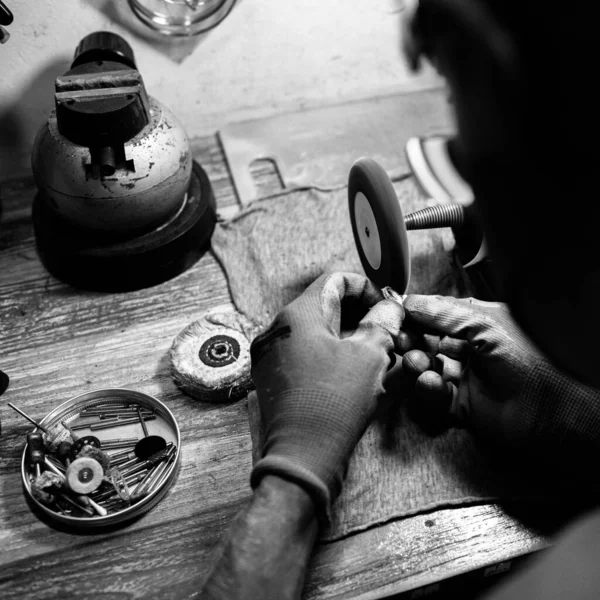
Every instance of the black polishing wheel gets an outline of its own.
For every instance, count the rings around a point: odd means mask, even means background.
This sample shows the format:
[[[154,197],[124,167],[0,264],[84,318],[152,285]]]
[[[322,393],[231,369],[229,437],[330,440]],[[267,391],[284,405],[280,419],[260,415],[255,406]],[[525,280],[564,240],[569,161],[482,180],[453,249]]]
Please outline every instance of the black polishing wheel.
[[[193,265],[208,249],[216,221],[216,206],[211,184],[204,170],[194,160],[192,174],[186,200],[178,214],[163,226],[143,234],[124,239],[109,239],[105,236],[90,234],[67,223],[52,210],[50,201],[44,193],[38,193],[34,201],[32,215],[38,253],[42,262],[48,271],[57,278],[75,287],[96,291],[117,292],[129,291],[156,285],[180,274]]]
[[[348,189],[349,210],[353,233],[360,260],[367,276],[380,287],[388,286],[402,295],[407,289],[410,278],[410,255],[404,219],[392,182],[383,168],[371,158],[360,158],[352,166],[349,174]]]

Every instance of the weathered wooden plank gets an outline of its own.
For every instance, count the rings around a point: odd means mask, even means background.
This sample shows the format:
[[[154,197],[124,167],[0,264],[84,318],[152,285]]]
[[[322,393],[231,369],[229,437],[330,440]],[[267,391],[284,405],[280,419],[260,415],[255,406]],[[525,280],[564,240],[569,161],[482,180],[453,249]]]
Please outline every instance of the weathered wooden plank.
[[[541,537],[534,535],[495,506],[474,506],[462,508],[439,510],[432,513],[395,521],[334,543],[320,545],[312,561],[305,589],[305,598],[353,598],[359,600],[371,600],[423,586],[522,554],[533,551],[543,546]]]
[[[81,292],[52,279],[50,284],[46,286],[47,277],[41,273],[39,278],[31,279],[28,286],[0,286],[0,302],[1,310],[0,335],[3,341],[2,356],[28,348],[33,349],[45,344],[59,343],[101,333],[113,333],[140,323],[153,323],[164,317],[168,318],[175,312],[190,319],[205,310],[230,301],[229,293],[221,268],[211,254],[206,254],[200,261],[185,273],[170,281],[148,289],[124,294],[106,294]]]
[[[222,505],[206,513],[196,502],[195,509],[186,517],[161,522],[170,531],[167,537],[161,525],[142,530],[128,530],[127,535],[104,538],[74,536],[65,538],[59,555],[51,550],[32,559],[12,561],[0,582],[0,590],[6,599],[19,597],[54,598],[60,593],[68,597],[101,594],[130,598],[184,598],[193,596],[206,576],[230,520],[245,505],[245,499],[231,501],[224,498]],[[335,598],[353,598],[368,600],[418,587],[539,548],[539,539],[525,535],[521,527],[504,516],[495,507],[473,507],[466,509],[443,510],[431,515],[421,515],[368,531],[334,544],[318,546],[311,564],[304,597],[308,599]],[[39,578],[26,577],[34,570],[45,575]]]

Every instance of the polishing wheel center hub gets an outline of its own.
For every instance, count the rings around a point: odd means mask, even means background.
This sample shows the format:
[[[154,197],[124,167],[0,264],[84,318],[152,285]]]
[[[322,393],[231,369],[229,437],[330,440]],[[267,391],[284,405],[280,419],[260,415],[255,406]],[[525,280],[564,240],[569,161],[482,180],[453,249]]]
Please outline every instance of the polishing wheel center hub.
[[[83,483],[86,483],[92,479],[94,475],[93,471],[89,468],[86,467],[79,472],[78,476],[79,480]]]
[[[228,349],[228,345],[227,345],[223,343],[219,343],[219,344],[214,345],[211,350],[211,354],[216,358],[221,358],[227,355]]]
[[[199,358],[206,365],[214,367],[222,367],[233,363],[240,357],[240,346],[237,340],[232,337],[224,335],[217,335],[204,342],[199,351]]]

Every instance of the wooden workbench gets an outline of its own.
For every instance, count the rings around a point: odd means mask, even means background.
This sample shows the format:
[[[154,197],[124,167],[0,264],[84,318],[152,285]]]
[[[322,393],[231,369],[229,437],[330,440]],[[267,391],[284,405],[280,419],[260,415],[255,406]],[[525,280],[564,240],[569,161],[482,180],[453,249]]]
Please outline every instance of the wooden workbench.
[[[189,598],[198,592],[211,564],[212,556],[234,517],[250,496],[251,443],[245,401],[224,405],[206,405],[190,399],[177,389],[169,374],[167,353],[175,335],[205,310],[231,302],[225,276],[210,252],[182,276],[149,289],[123,294],[90,293],[72,289],[47,274],[36,256],[30,214],[35,188],[31,176],[4,182],[0,191],[0,366],[11,378],[10,388],[0,399],[0,597],[7,600],[14,598]],[[85,535],[54,530],[33,514],[25,501],[20,480],[20,458],[30,425],[5,405],[8,400],[39,419],[67,398],[101,387],[126,387],[152,394],[170,406],[181,428],[183,460],[176,484],[158,506],[136,522],[115,531]],[[431,592],[441,580],[528,553],[544,540],[493,505],[443,510],[391,522],[330,544],[317,545],[305,589],[305,598],[377,598],[425,586]],[[195,154],[212,181],[220,210],[237,203],[217,138],[212,136],[194,141]],[[490,571],[504,571],[506,563]]]

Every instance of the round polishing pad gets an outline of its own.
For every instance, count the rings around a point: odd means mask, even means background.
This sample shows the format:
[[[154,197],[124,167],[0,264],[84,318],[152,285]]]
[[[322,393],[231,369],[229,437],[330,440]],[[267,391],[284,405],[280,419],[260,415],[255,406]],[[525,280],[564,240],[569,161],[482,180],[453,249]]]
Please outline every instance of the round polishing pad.
[[[410,278],[410,256],[404,218],[392,182],[383,168],[371,158],[360,158],[352,166],[349,174],[348,187],[349,210],[353,233],[360,260],[367,276],[381,288],[388,286],[401,294],[406,291]]]
[[[75,459],[68,467],[66,473],[66,479],[68,487],[73,491],[79,494],[89,494],[98,488],[102,482],[103,478],[103,469],[98,461],[90,457],[84,457]]]
[[[173,377],[178,386],[189,395],[200,400],[211,402],[233,401],[243,397],[252,389],[250,351],[250,345],[256,330],[255,325],[236,311],[208,313],[184,329],[174,340],[170,354]]]

